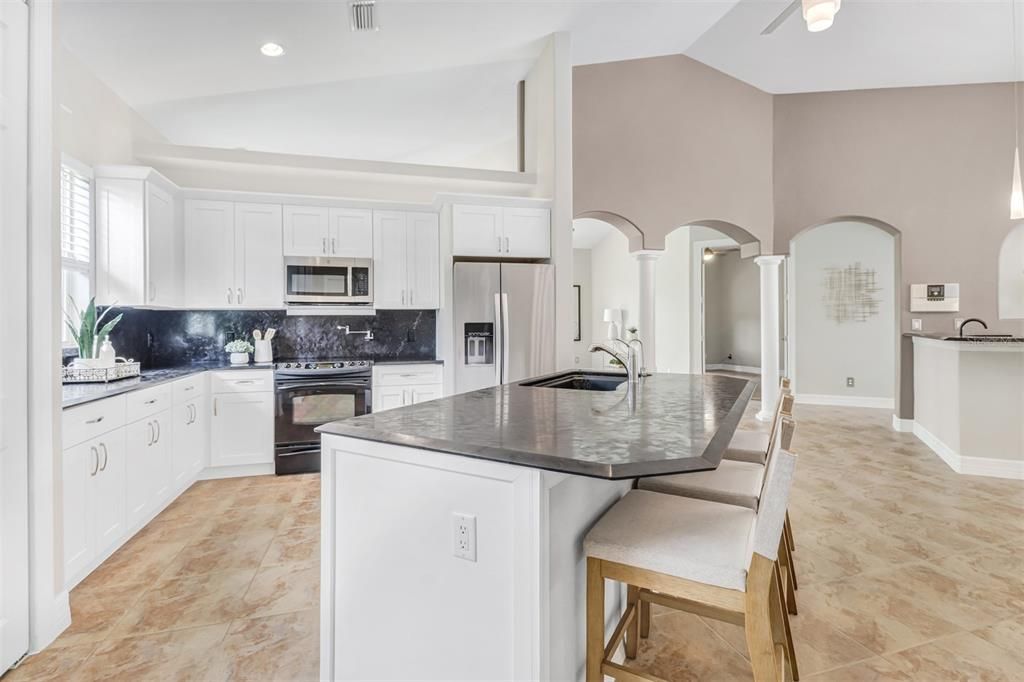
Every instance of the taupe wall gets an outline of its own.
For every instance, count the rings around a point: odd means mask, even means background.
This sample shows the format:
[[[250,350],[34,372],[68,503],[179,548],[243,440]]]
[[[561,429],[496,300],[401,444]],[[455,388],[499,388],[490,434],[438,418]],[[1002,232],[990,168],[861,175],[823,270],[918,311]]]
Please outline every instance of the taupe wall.
[[[704,266],[705,314],[705,360],[708,365],[723,364],[759,368],[761,364],[760,331],[760,275],[758,266],[749,259],[741,259],[738,249],[721,253]]]
[[[632,221],[644,234],[644,244],[630,243],[631,248],[663,249],[665,236],[678,227],[707,220],[724,220],[746,229],[762,242],[762,252],[771,253],[772,231],[772,96],[680,54],[671,56],[582,66],[573,69],[574,216],[589,211],[610,211]]]

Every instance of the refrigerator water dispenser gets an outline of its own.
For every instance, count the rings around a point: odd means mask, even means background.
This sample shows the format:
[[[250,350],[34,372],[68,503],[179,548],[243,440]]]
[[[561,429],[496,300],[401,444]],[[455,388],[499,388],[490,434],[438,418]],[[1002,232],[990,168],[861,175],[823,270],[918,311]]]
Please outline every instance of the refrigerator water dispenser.
[[[465,356],[464,365],[494,365],[494,323],[476,323],[466,322],[464,326],[464,349]]]

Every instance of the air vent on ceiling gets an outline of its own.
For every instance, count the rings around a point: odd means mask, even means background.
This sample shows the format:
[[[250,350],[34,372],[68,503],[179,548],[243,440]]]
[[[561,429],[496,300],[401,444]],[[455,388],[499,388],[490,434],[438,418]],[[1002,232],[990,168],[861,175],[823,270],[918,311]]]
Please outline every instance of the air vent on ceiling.
[[[351,29],[353,32],[358,31],[374,31],[379,30],[375,9],[375,0],[358,0],[349,3],[350,9]]]

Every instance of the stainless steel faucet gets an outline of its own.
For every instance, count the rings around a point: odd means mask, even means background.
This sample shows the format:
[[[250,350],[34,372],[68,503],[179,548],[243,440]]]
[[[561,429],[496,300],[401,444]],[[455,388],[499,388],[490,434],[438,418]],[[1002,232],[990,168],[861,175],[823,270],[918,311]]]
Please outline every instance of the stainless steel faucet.
[[[363,330],[358,330],[352,331],[348,325],[338,325],[337,329],[344,332],[346,335],[359,334],[364,334],[366,340],[373,340],[373,333],[371,329]]]
[[[627,376],[627,395],[633,395],[640,378],[640,370],[635,346],[620,339],[612,339],[613,342],[617,342],[623,346],[625,350],[625,355],[611,346],[603,343],[593,343],[589,349],[591,353],[602,351],[610,355],[626,368]]]

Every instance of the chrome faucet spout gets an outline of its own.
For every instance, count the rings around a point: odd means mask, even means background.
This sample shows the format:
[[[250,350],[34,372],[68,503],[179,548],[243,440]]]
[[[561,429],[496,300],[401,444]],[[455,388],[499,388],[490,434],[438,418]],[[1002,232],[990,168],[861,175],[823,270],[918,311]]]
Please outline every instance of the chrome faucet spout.
[[[604,352],[610,355],[621,364],[626,369],[627,377],[627,395],[631,397],[635,395],[636,385],[639,383],[640,373],[635,346],[620,339],[613,339],[611,340],[619,343],[623,346],[625,353],[619,352],[609,344],[601,343],[595,343],[591,345],[589,350],[591,353],[598,352]]]

